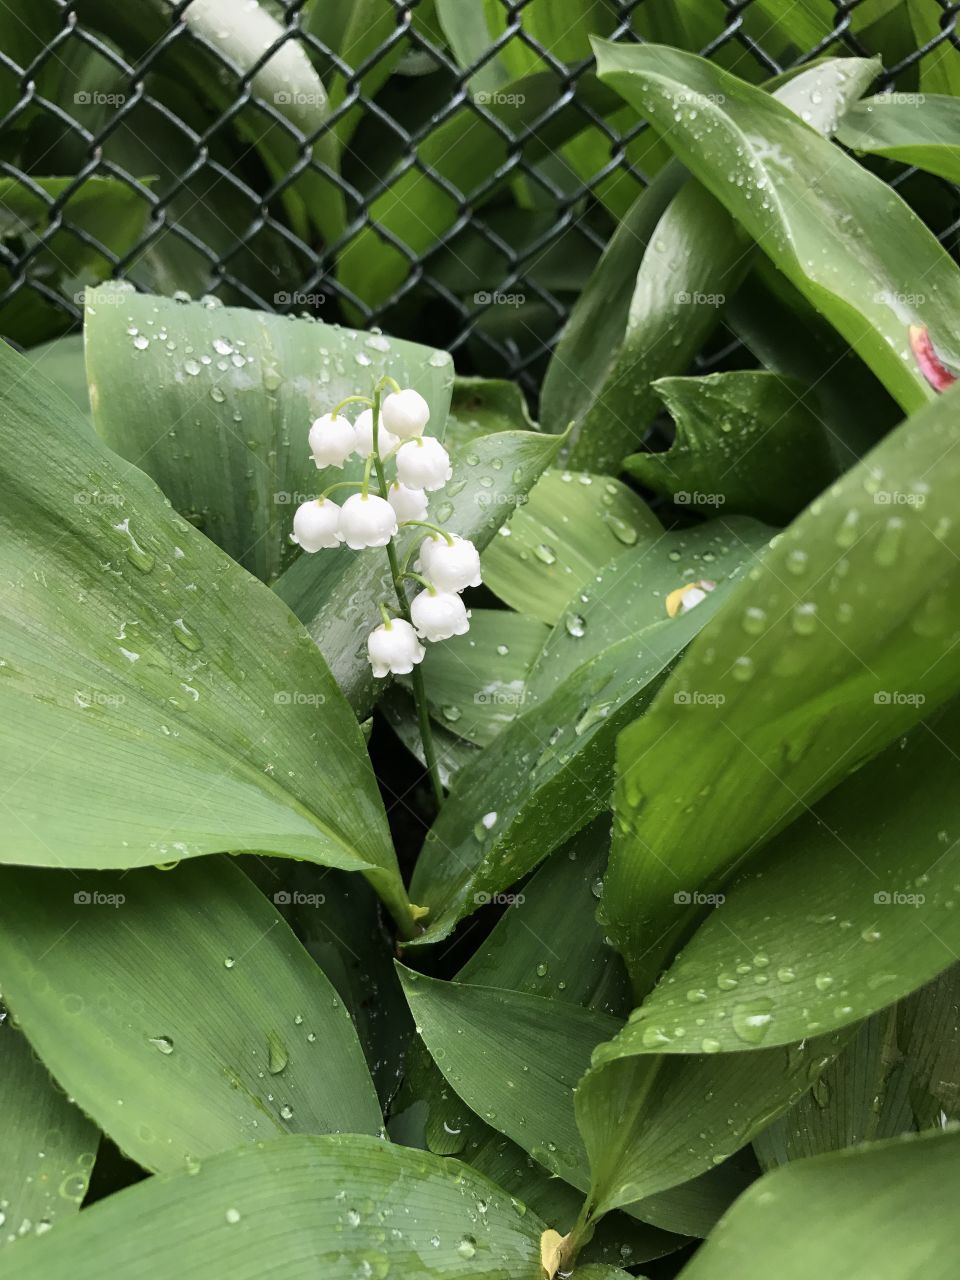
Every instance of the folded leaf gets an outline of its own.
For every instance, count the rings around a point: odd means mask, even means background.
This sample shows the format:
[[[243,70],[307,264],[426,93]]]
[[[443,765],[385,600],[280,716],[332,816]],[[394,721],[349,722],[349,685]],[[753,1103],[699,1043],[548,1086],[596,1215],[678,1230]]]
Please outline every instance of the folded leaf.
[[[376,379],[386,374],[418,389],[431,406],[431,430],[441,431],[449,404],[453,367],[446,354],[421,345],[315,322],[238,308],[215,307],[132,293],[123,295],[114,284],[86,294],[86,357],[96,428],[110,447],[152,476],[179,512],[260,579],[270,584],[299,553],[289,540],[295,507],[345,476],[362,474],[361,463],[317,471],[306,442],[310,424],[350,394],[370,394]],[[320,557],[314,556],[302,570],[318,572]]]
[[[681,892],[678,898],[718,903],[635,1015],[621,1038],[621,1045],[666,1042],[682,1036],[679,1051],[698,1052],[696,1037],[708,1037],[719,1049],[734,1050],[781,1044],[850,1024],[905,996],[952,964],[960,947],[960,922],[954,905],[960,870],[960,849],[949,836],[960,820],[960,799],[952,783],[960,750],[960,715],[952,706],[947,714],[898,741],[780,834],[766,849],[762,858],[719,894]],[[886,708],[882,703],[873,714],[882,716]]]
[[[960,611],[952,585],[960,573],[953,495],[960,475],[955,392],[948,393],[903,424],[790,525],[747,579],[731,592],[709,634],[694,644],[646,716],[623,734],[618,744],[617,822],[602,906],[611,933],[625,956],[639,996],[645,995],[675,939],[697,911],[695,891],[716,892],[731,868],[852,770],[955,692],[960,678]]]
[[[960,103],[955,97],[937,94],[916,95],[916,101],[904,101],[896,95],[881,95],[863,100],[846,114],[837,132],[838,141],[855,151],[878,155],[926,170],[954,182],[960,181],[960,144],[956,141],[960,127]]]
[[[751,515],[772,524],[784,524],[834,479],[839,470],[832,456],[829,436],[815,409],[808,404],[805,386],[767,371],[742,371],[687,378],[661,378],[653,384],[676,422],[676,437],[669,450],[663,453],[635,453],[625,460],[624,468],[655,492],[671,497],[676,504],[689,510]]]
[[[955,319],[960,310],[960,271],[927,227],[893,190],[823,138],[775,98],[694,55],[656,45],[617,45],[596,41],[599,74],[650,120],[691,173],[722,203],[779,268],[837,328],[906,410],[917,408],[934,394],[916,365],[907,340],[909,324],[925,325],[953,362],[960,361]]]
[[[680,1274],[683,1280],[784,1280],[807,1280],[813,1275],[858,1280],[947,1280],[955,1274],[960,1259],[952,1226],[952,1207],[960,1190],[960,1138],[955,1132],[875,1144],[791,1164],[758,1181],[735,1205],[710,1240]]]
[[[77,1211],[86,1193],[100,1138],[98,1129],[56,1085],[22,1033],[5,1021],[0,1022],[0,1141],[4,1154],[5,1188],[3,1198],[3,1219],[0,1223],[0,1247],[14,1243],[19,1238],[47,1230]]]
[[[37,1280],[68,1272],[76,1280],[102,1280],[104,1273],[126,1274],[142,1269],[149,1258],[151,1280],[261,1280],[266,1274],[282,1274],[290,1280],[343,1280],[400,1275],[450,1280],[540,1280],[539,1239],[544,1224],[470,1167],[363,1137],[317,1137],[295,1136],[215,1156],[191,1172],[160,1175],[105,1199],[51,1234],[18,1247],[17,1280]]]
[[[5,996],[29,1039],[60,1084],[126,1153],[150,1170],[175,1170],[214,1153],[286,1133],[381,1132],[380,1106],[350,1017],[326,978],[269,903],[241,871],[225,859],[203,859],[167,871],[143,870],[125,875],[0,868],[0,962]]]
[[[47,866],[132,867],[230,849],[266,851],[365,871],[407,928],[409,911],[365,745],[355,718],[312,642],[281,602],[171,510],[151,481],[91,437],[77,408],[6,345],[0,347],[0,563],[7,588],[0,611],[0,756],[5,762],[7,820],[0,843],[0,861]]]

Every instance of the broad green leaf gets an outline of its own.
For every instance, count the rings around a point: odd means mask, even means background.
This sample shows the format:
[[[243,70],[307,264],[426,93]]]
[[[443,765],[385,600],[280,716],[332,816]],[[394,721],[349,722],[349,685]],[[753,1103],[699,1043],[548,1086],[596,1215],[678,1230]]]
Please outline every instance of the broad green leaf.
[[[916,989],[952,963],[960,946],[960,923],[955,910],[956,883],[960,877],[960,849],[951,834],[960,818],[960,801],[951,782],[960,750],[960,716],[952,707],[945,717],[917,727],[908,740],[899,740],[776,837],[758,862],[721,892],[679,890],[677,908],[721,899],[632,1019],[621,1041],[634,1045],[683,1039],[679,1051],[697,1052],[696,1036],[708,1037],[723,1051],[781,1044],[856,1022]],[[872,705],[873,717],[881,719],[892,709],[884,703]]]
[[[3,1219],[0,1223],[0,1248],[32,1234],[45,1232],[78,1210],[85,1195],[98,1146],[100,1132],[54,1083],[42,1063],[36,1058],[26,1038],[7,1021],[0,1021],[0,1143],[4,1153]]]
[[[333,126],[342,144],[348,140],[364,110],[362,102],[356,102],[339,112],[347,99],[353,99],[358,91],[369,101],[387,80],[405,51],[406,44],[395,36],[404,19],[389,0],[312,0],[305,7],[303,29],[306,35],[320,42],[334,56],[330,57],[309,39],[305,47],[315,55],[328,90],[331,113],[335,115]],[[357,78],[356,86],[347,87],[355,74]]]
[[[614,557],[653,544],[662,534],[661,524],[643,501],[626,486],[608,477],[580,472],[547,470],[483,556],[484,579],[488,587],[513,608],[553,626],[574,593],[591,582],[595,574]]]
[[[625,468],[647,487],[692,510],[750,514],[771,524],[784,524],[834,479],[838,470],[832,456],[827,429],[807,399],[807,387],[765,370],[713,374],[705,377],[658,379],[653,385],[675,420],[676,437],[667,453],[635,453],[625,460]]]
[[[296,1136],[226,1153],[204,1161],[198,1171],[159,1175],[104,1200],[49,1235],[19,1248],[17,1280],[37,1280],[68,1272],[75,1280],[101,1280],[105,1273],[131,1274],[150,1262],[153,1280],[258,1280],[275,1273],[293,1280],[356,1280],[357,1276],[398,1275],[444,1280],[540,1280],[539,1239],[544,1224],[489,1181],[466,1166],[362,1136]]]
[[[75,288],[84,280],[99,280],[109,273],[112,264],[103,249],[123,259],[142,235],[150,206],[144,193],[121,179],[93,174],[81,179],[66,176],[17,178],[6,176],[0,179],[0,239],[15,237],[28,246],[42,237],[31,270],[63,278]],[[63,227],[53,225],[62,219]]]
[[[897,1045],[895,1007],[868,1019],[839,1055],[829,1064],[809,1092],[788,1112],[755,1138],[753,1145],[765,1170],[793,1161],[891,1137],[915,1130],[910,1102],[910,1074]]]
[[[148,477],[123,463],[86,430],[79,410],[7,346],[0,344],[0,508],[2,577],[8,585],[0,612],[0,752],[7,768],[6,815],[0,861],[43,866],[130,867],[227,850],[266,851],[366,872],[407,929],[410,913],[362,734],[320,654],[281,602],[171,510]]]
[[[857,103],[845,116],[837,132],[837,138],[845,146],[857,152],[878,155],[926,170],[956,183],[960,179],[960,103],[955,97],[937,94],[918,95],[917,100],[904,102],[896,95],[881,95]]]
[[[289,541],[295,507],[347,475],[359,474],[359,462],[348,472],[330,468],[318,472],[306,443],[310,423],[350,394],[370,394],[375,380],[387,373],[426,396],[434,423],[442,426],[449,402],[452,365],[446,354],[416,344],[251,310],[178,303],[166,298],[117,293],[115,285],[87,295],[86,357],[96,429],[111,447],[154,478],[178,511],[261,580],[271,584],[298,553]]]
[[[708,1171],[743,1144],[809,1087],[808,1072],[825,1066],[833,1046],[818,1039],[786,1056],[783,1052],[673,1059],[659,1055],[624,1061],[602,1075],[594,1069],[574,1092],[574,1087],[589,1067],[591,1048],[618,1021],[560,1000],[455,982],[443,982],[402,970],[401,978],[421,1035],[448,1082],[470,1107],[530,1153],[546,1169],[590,1194],[596,1215],[622,1205],[643,1217],[643,1206],[632,1204]],[[618,1123],[606,1124],[610,1092],[629,1078],[631,1088],[616,1093]],[[587,1162],[588,1150],[595,1170],[592,1185]]]
[[[353,1021],[383,1107],[396,1090],[408,1035],[412,1032],[408,1010],[392,963],[393,941],[381,917],[377,896],[363,877],[290,859],[263,859],[245,860],[244,867],[291,927],[341,999]]]
[[[894,191],[823,138],[771,96],[695,56],[660,46],[595,43],[600,73],[660,131],[677,156],[738,221],[784,274],[838,329],[905,409],[912,410],[934,396],[909,349],[908,326],[924,325],[952,358],[960,361],[960,349],[955,340],[955,318],[960,308],[960,271],[933,235]]]
[[[253,883],[226,859],[204,859],[165,872],[151,869],[122,875],[88,871],[79,877],[45,870],[2,868],[0,963],[6,999],[31,1042],[57,1080],[123,1151],[150,1170],[175,1170],[220,1151],[288,1133],[380,1132],[383,1118],[350,1016],[330,983]]]
[[[898,1041],[910,1065],[911,1102],[919,1128],[934,1127],[960,1118],[960,969],[956,965],[897,1006]]]
[[[528,677],[527,695],[530,700],[546,697],[562,685],[579,666],[615,644],[633,637],[645,644],[674,628],[675,620],[668,615],[667,602],[672,592],[684,586],[705,580],[720,587],[696,607],[707,611],[699,615],[701,626],[718,607],[724,592],[756,554],[762,551],[773,531],[749,518],[735,516],[707,521],[681,530],[664,533],[648,545],[636,547],[630,555],[620,555],[592,575],[581,591],[572,599],[548,637]]]
[[[647,715],[621,736],[618,747],[615,837],[604,892],[603,913],[642,996],[696,905],[674,895],[717,890],[730,868],[844,777],[954,692],[960,675],[960,617],[951,589],[960,565],[952,499],[960,469],[955,395],[950,391],[903,424],[787,528],[746,581],[732,591],[710,633],[693,646]]]
[[[576,1089],[576,1117],[589,1156],[592,1175],[589,1197],[592,1217],[653,1195],[703,1173],[725,1160],[798,1100],[818,1078],[842,1044],[842,1037],[808,1038],[787,1048],[763,1049],[751,1054],[720,1054],[704,1039],[698,1055],[673,1056],[674,1043],[620,1049],[619,1039],[598,1047],[592,1068]]]
[[[923,0],[907,0],[907,10],[917,46],[928,48],[919,62],[920,87],[924,93],[934,93],[952,95],[960,94],[960,54],[953,46],[949,31],[940,26],[945,14],[937,7],[932,7]]]
[[[84,340],[82,334],[75,334],[32,348],[24,353],[26,360],[37,368],[41,375],[57,385],[74,403],[84,415],[89,415],[90,407],[84,360]]]
[[[612,237],[595,275],[574,309],[547,372],[543,394],[543,420],[547,429],[556,430],[576,421],[571,461],[584,467],[619,468],[624,455],[636,451],[660,406],[652,382],[661,376],[684,373],[720,319],[721,310],[737,290],[750,264],[751,249],[727,210],[696,182],[687,182],[677,191],[685,172],[671,164],[635,202]],[[801,112],[812,127],[828,134],[841,114],[865,90],[877,71],[874,62],[842,57],[804,70],[773,92],[791,111]]]
[[[480,746],[488,746],[504,727],[522,711],[525,699],[525,683],[529,670],[542,647],[548,631],[544,623],[523,614],[505,610],[473,609],[469,633],[431,646],[423,665],[428,700],[434,717],[452,732]]]
[[[803,1280],[815,1275],[857,1280],[948,1280],[957,1273],[958,1255],[951,1211],[960,1187],[960,1137],[954,1132],[874,1144],[789,1165],[760,1180],[740,1199],[707,1243],[681,1273],[682,1280]]]
[[[378,601],[393,601],[395,596],[385,551],[378,549],[355,553],[343,548],[298,560],[276,584],[277,592],[300,618],[326,658],[339,685],[359,716],[367,713],[384,687],[372,677],[366,653],[366,636],[379,621]],[[474,441],[464,454],[453,456],[453,478],[430,504],[430,516],[449,530],[471,539],[481,550],[553,459],[562,444],[562,438],[525,431],[499,431]],[[417,529],[397,539],[400,557],[424,535]]]
[[[584,1148],[576,1127],[572,1091],[589,1066],[592,1051],[599,1043],[615,1035],[621,1022],[596,1010],[588,1010],[566,1001],[466,983],[441,981],[401,968],[401,981],[420,1034],[448,1082],[473,1110],[523,1147],[550,1172],[583,1189],[589,1181]]]
[[[453,384],[452,397],[444,437],[446,445],[458,451],[480,437],[499,431],[512,430],[535,430],[535,425],[530,417],[522,390],[516,383],[508,380],[473,377],[456,377]]]

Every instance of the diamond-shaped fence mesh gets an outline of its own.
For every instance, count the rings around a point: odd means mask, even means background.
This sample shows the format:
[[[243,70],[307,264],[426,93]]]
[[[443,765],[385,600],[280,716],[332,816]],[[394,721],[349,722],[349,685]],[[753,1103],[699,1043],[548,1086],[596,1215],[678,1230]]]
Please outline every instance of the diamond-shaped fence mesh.
[[[113,277],[155,292],[218,296],[222,301],[393,331],[456,351],[460,369],[520,376],[532,389],[571,306],[615,225],[665,158],[664,146],[594,76],[588,34],[624,41],[651,39],[682,45],[757,83],[823,55],[880,54],[886,67],[876,87],[906,93],[936,86],[945,64],[958,58],[957,4],[937,0],[527,0],[179,0],[6,0],[0,30],[0,333],[28,346],[78,326],[85,284]],[[944,182],[887,165],[886,173],[953,250],[958,228],[957,190]]]

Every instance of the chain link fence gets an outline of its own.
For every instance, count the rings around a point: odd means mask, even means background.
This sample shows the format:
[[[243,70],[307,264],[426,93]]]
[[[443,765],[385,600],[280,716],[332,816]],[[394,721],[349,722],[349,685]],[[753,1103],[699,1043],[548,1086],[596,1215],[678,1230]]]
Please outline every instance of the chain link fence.
[[[466,0],[357,0],[353,3],[253,0],[7,0],[0,47],[0,332],[27,346],[77,327],[86,284],[113,277],[162,294],[215,295],[225,302],[393,331],[452,349],[462,370],[518,376],[535,388],[546,356],[614,226],[665,158],[664,146],[595,80],[587,35],[593,30],[612,40],[659,39],[698,51],[756,84],[821,56],[880,54],[885,68],[877,88],[912,94],[931,84],[958,55],[957,5],[944,0],[814,0],[799,6],[776,0]],[[954,251],[960,207],[951,184],[888,165],[885,172]]]

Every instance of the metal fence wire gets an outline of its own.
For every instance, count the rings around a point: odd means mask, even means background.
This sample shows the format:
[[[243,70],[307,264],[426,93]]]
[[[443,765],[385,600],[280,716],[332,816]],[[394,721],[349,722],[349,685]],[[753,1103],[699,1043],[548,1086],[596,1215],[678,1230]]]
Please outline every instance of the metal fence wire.
[[[663,158],[661,143],[596,81],[587,30],[614,40],[660,39],[685,45],[755,83],[822,56],[880,54],[885,65],[877,89],[916,92],[927,69],[958,57],[957,5],[944,0],[668,0],[356,0],[351,4],[302,0],[5,0],[0,26],[0,333],[28,346],[78,326],[85,285],[112,277],[161,293],[216,294],[222,301],[396,332],[451,348],[462,369],[519,376],[531,386],[613,227]],[[957,190],[939,180],[887,165],[886,173],[953,250],[958,232]]]

